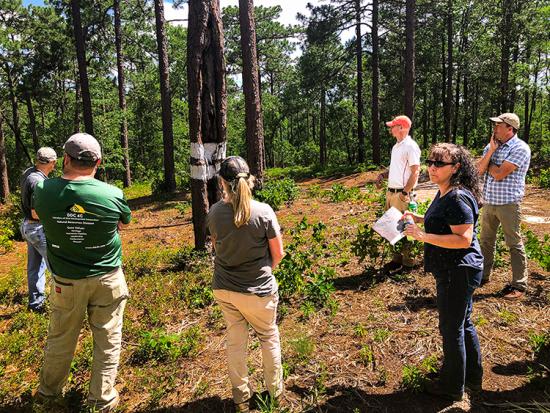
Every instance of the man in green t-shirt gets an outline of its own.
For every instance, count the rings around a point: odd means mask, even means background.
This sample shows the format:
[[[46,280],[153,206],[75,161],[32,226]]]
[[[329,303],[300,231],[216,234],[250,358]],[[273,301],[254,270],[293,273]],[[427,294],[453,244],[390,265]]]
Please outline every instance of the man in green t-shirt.
[[[128,288],[121,268],[122,254],[119,229],[130,222],[131,217],[129,208],[120,189],[94,179],[95,172],[101,161],[101,148],[96,139],[89,134],[79,133],[70,137],[64,145],[63,174],[60,178],[45,180],[36,186],[33,199],[33,208],[44,227],[47,241],[47,255],[52,274],[51,295],[51,315],[43,367],[41,372],[38,396],[43,399],[54,399],[60,396],[67,378],[83,320],[87,314],[94,341],[94,353],[88,401],[89,405],[101,412],[111,411],[118,404],[119,396],[114,386],[118,367],[121,343],[122,318],[128,294]]]

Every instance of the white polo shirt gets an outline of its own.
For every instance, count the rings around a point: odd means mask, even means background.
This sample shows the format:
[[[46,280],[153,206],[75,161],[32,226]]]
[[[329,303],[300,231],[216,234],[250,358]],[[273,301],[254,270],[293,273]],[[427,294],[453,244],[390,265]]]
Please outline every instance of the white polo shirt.
[[[417,143],[409,136],[406,136],[401,142],[397,142],[392,148],[389,172],[388,181],[388,188],[400,189],[404,188],[411,174],[411,170],[410,167],[414,165],[420,165],[420,158],[421,152]]]

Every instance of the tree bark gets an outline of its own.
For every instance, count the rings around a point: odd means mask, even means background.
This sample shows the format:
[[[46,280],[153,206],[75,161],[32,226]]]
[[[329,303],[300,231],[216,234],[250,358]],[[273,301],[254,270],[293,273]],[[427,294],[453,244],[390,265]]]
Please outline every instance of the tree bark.
[[[77,75],[77,73],[75,73],[75,103],[73,123],[73,132],[74,134],[80,132],[80,108],[81,92],[80,81]]]
[[[513,6],[513,0],[503,0],[501,28],[501,55],[500,64],[501,68],[500,91],[500,103],[499,101],[500,112],[505,112],[508,110],[509,102],[509,81],[510,59],[511,38]]]
[[[9,184],[7,164],[6,159],[5,142],[5,138],[3,132],[3,121],[2,114],[0,111],[0,203],[6,203],[10,193]]]
[[[469,142],[469,129],[470,119],[469,106],[470,108],[469,101],[469,95],[468,74],[467,65],[464,70],[463,91],[463,101],[464,99],[463,108],[463,146],[468,148]]]
[[[380,150],[380,120],[379,97],[379,85],[380,77],[379,60],[380,56],[379,51],[379,37],[378,33],[379,11],[379,4],[378,0],[373,0],[372,7],[372,24],[371,28],[372,48],[372,95],[371,122],[372,136],[371,140],[373,161],[374,165],[380,165],[381,161]]]
[[[171,94],[169,74],[169,66],[167,42],[165,28],[164,5],[163,0],[154,0],[155,9],[156,31],[157,46],[159,65],[159,70],[162,114],[163,143],[164,155],[163,159],[164,165],[164,189],[168,192],[174,192],[176,188],[174,158],[173,127],[171,101]]]
[[[325,166],[327,162],[327,153],[326,130],[326,93],[324,87],[321,88],[320,103],[320,127],[319,140],[320,156],[319,160],[321,166]]]
[[[406,22],[405,27],[406,39],[405,62],[404,87],[404,113],[412,120],[414,126],[414,112],[415,78],[415,0],[406,0]],[[411,137],[412,135],[412,128],[411,130]]]
[[[422,129],[423,143],[423,147],[425,150],[428,146],[428,118],[429,114],[428,109],[428,101],[426,87],[423,87],[422,102]]]
[[[246,132],[247,154],[248,161],[251,173],[256,176],[260,188],[262,184],[265,164],[264,153],[264,136],[260,94],[260,80],[258,74],[256,39],[256,35],[253,0],[239,0],[239,16],[243,70],[242,77],[245,100],[245,118]]]
[[[80,0],[71,0],[71,6],[73,25],[73,30],[75,41],[77,60],[81,91],[83,110],[84,124],[86,133],[93,135],[94,134],[93,125],[93,117],[87,70],[85,38],[83,34],[80,11]]]
[[[205,249],[207,234],[206,227],[206,217],[210,205],[218,201],[221,195],[216,175],[221,163],[225,157],[227,125],[227,96],[225,76],[226,70],[223,49],[224,40],[219,0],[189,0],[189,24],[187,38],[187,63],[189,110],[189,133],[191,145],[191,180],[192,208],[195,243],[195,249]]]
[[[31,133],[33,144],[34,151],[37,152],[39,148],[39,142],[37,132],[36,123],[36,119],[32,104],[32,99],[29,92],[25,90],[24,96],[27,108],[29,119],[29,128]]]
[[[363,124],[363,101],[362,96],[363,72],[362,49],[361,18],[361,0],[355,0],[356,26],[356,54],[357,76],[357,126],[358,148],[358,163],[365,163],[365,140]]]
[[[453,71],[453,0],[447,0],[447,17],[446,21],[447,31],[447,61],[446,90],[445,113],[445,136],[447,142],[454,142],[455,138],[452,134],[451,124],[452,122],[452,93]]]
[[[131,174],[129,158],[128,141],[128,131],[126,115],[125,77],[124,76],[124,58],[122,50],[122,34],[121,21],[120,0],[114,0],[114,15],[115,39],[117,66],[118,88],[119,108],[121,112],[120,139],[120,143],[123,153],[123,164],[125,172],[123,178],[123,186],[128,188],[131,184]]]

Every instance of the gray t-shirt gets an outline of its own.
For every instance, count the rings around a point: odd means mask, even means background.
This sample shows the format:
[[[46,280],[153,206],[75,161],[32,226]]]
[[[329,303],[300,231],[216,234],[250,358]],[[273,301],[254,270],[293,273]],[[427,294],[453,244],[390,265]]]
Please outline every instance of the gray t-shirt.
[[[21,177],[20,183],[21,191],[21,206],[24,217],[28,219],[33,219],[31,214],[33,193],[35,188],[38,183],[43,181],[48,178],[45,174],[34,166],[24,171]]]
[[[271,269],[272,260],[269,249],[268,240],[277,237],[280,233],[280,228],[275,213],[269,205],[252,200],[250,221],[239,228],[235,226],[233,220],[234,214],[231,204],[220,201],[212,206],[206,220],[207,227],[211,235],[216,238],[216,251],[214,275],[212,289],[224,289],[237,292],[254,294],[260,296],[270,295],[277,291],[277,284]]]

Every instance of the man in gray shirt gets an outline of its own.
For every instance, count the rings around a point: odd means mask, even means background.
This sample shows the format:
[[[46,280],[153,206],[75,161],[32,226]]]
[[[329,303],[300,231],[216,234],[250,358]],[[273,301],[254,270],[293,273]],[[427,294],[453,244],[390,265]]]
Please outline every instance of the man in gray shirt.
[[[32,198],[36,185],[46,179],[55,167],[57,156],[54,150],[48,147],[42,147],[37,151],[35,166],[29,168],[22,174],[20,183],[21,189],[21,206],[24,218],[21,224],[20,229],[23,238],[27,243],[27,271],[28,293],[29,301],[28,306],[30,310],[40,312],[44,310],[45,288],[46,252],[46,239],[42,225],[32,213]]]

